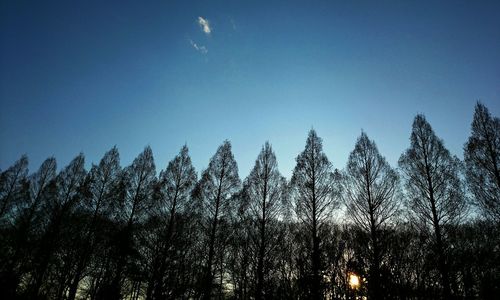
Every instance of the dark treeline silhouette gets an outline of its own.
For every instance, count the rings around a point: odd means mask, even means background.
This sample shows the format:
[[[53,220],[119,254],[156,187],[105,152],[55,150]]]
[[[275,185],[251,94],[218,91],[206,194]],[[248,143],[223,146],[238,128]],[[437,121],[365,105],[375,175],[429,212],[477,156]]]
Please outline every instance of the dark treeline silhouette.
[[[304,150],[298,155],[290,182],[281,175],[274,151],[268,141],[264,144],[248,177],[241,181],[229,141],[223,142],[199,177],[193,166],[186,146],[158,173],[149,146],[128,167],[121,168],[118,148],[110,149],[98,163],[86,171],[83,153],[77,156],[57,173],[55,158],[49,158],[33,173],[28,172],[28,158],[24,156],[0,174],[0,282],[2,299],[356,299],[489,299],[500,296],[500,119],[491,116],[486,107],[477,103],[470,136],[464,147],[464,162],[449,152],[422,114],[415,117],[408,147],[400,157],[398,168],[391,167],[365,132],[361,133],[343,171],[335,169],[323,151],[321,139],[313,129],[309,133]]]

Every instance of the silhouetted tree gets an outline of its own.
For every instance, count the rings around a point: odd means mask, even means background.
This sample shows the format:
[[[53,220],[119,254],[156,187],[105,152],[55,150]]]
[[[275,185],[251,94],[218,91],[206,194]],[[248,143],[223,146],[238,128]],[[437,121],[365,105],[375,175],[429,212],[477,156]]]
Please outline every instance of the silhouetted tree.
[[[442,140],[437,137],[423,115],[417,115],[413,123],[410,147],[402,155],[398,161],[406,182],[406,190],[409,202],[409,208],[419,217],[423,224],[432,228],[434,235],[434,247],[437,257],[444,297],[447,299],[451,299],[451,291],[449,271],[446,256],[447,245],[445,231],[447,225],[456,223],[463,214],[465,208],[465,199],[464,192],[460,178],[460,161],[445,148]]]
[[[370,261],[369,290],[371,299],[382,299],[384,295],[381,290],[380,275],[381,262],[382,260],[383,234],[385,228],[394,216],[398,208],[398,201],[399,179],[396,171],[391,168],[383,156],[379,154],[376,144],[363,132],[357,141],[354,150],[350,153],[343,182],[344,184],[344,200],[347,207],[347,214],[351,217],[353,222],[369,235],[370,239],[369,247],[371,253]]]
[[[305,225],[308,232],[310,247],[311,247],[309,255],[311,260],[309,277],[308,282],[308,297],[315,299],[320,299],[323,297],[322,288],[322,283],[323,279],[322,274],[323,267],[321,263],[321,238],[319,234],[321,228],[328,221],[334,208],[337,206],[339,189],[338,180],[339,175],[338,172],[333,172],[331,164],[322,149],[322,141],[312,129],[309,133],[304,151],[296,158],[297,164],[293,172],[291,183],[295,206],[296,213],[300,221]]]
[[[88,192],[82,204],[84,212],[88,216],[84,222],[84,227],[82,231],[83,243],[77,254],[78,255],[69,287],[67,299],[72,300],[75,298],[78,286],[93,254],[95,250],[96,245],[103,236],[101,227],[103,219],[109,218],[118,204],[117,196],[114,192],[119,180],[119,175],[121,171],[118,149],[114,147],[106,153],[98,165],[93,165],[88,175]]]
[[[472,132],[464,148],[464,158],[468,183],[471,190],[474,195],[477,202],[486,216],[490,217],[500,223],[500,119],[496,117],[492,117],[486,107],[482,103],[477,103],[472,124]]]
[[[33,264],[34,268],[31,280],[28,289],[28,294],[35,298],[40,296],[40,294],[49,294],[52,287],[46,286],[46,290],[41,293],[42,285],[48,281],[46,276],[58,276],[62,270],[57,268],[56,261],[59,265],[59,258],[55,255],[61,248],[63,240],[61,239],[62,233],[68,223],[76,205],[81,198],[80,188],[84,182],[86,174],[84,167],[84,158],[83,154],[79,154],[57,175],[51,188],[45,198],[44,209],[48,217],[37,250],[36,250]],[[48,274],[52,265],[56,268],[52,274]],[[54,295],[51,297],[56,297],[59,295]]]
[[[8,235],[3,236],[1,245],[3,256],[2,254],[0,273],[0,285],[4,287],[4,295],[8,298],[15,298],[17,287],[23,274],[29,271],[29,261],[34,251],[32,251],[37,235],[36,227],[41,221],[40,210],[45,190],[48,185],[56,176],[56,162],[54,158],[50,158],[43,162],[38,171],[28,177],[28,193],[24,195],[15,204],[14,212],[11,216],[13,224],[9,224]]]
[[[4,218],[8,213],[11,207],[15,205],[15,202],[19,200],[19,193],[28,173],[28,159],[26,155],[23,155],[13,166],[9,168],[5,171],[0,174],[0,222],[5,222]]]
[[[231,145],[229,141],[224,141],[210,161],[208,168],[204,170],[194,192],[197,198],[201,200],[203,204],[203,210],[206,215],[206,223],[205,227],[208,235],[206,246],[208,252],[205,265],[202,292],[204,299],[210,299],[212,292],[212,288],[214,277],[214,261],[216,257],[216,246],[224,246],[223,236],[219,235],[222,227],[220,225],[221,221],[230,214],[235,205],[231,201],[232,197],[238,190],[240,186],[237,164],[231,151]],[[219,272],[223,274],[223,269]]]
[[[492,117],[484,105],[477,103],[471,135],[464,148],[467,184],[484,215],[467,214],[466,200],[468,195],[463,187],[461,162],[449,153],[423,116],[419,115],[414,120],[409,147],[400,158],[399,164],[404,183],[400,191],[398,175],[380,154],[374,142],[363,132],[358,139],[342,175],[332,167],[323,151],[321,139],[311,129],[304,151],[298,155],[290,186],[278,171],[276,157],[269,143],[265,143],[249,175],[241,185],[229,140],[220,146],[199,181],[185,145],[157,178],[152,151],[148,146],[124,171],[120,168],[118,151],[115,147],[106,153],[99,163],[86,172],[82,153],[57,174],[55,158],[46,159],[35,173],[28,174],[28,158],[24,156],[0,173],[0,285],[4,299],[132,299],[342,299],[360,298],[381,299],[494,299],[500,292],[500,242],[498,161],[500,119]],[[344,219],[334,213],[340,198],[345,203]],[[349,276],[352,272],[360,277],[359,285],[349,285]],[[398,206],[400,197],[405,205]]]
[[[160,172],[158,187],[160,200],[158,208],[161,220],[160,231],[157,242],[157,250],[151,268],[151,278],[148,286],[147,295],[148,299],[165,299],[165,289],[170,289],[170,293],[171,297],[175,297],[171,291],[176,290],[175,283],[178,282],[173,271],[174,267],[172,264],[175,259],[174,255],[182,250],[175,242],[180,238],[183,232],[181,230],[180,218],[186,215],[193,206],[190,195],[197,179],[196,173],[190,159],[187,146],[183,146],[179,153],[168,165],[165,171]],[[168,270],[169,274],[165,274]]]
[[[99,298],[108,299],[120,299],[122,296],[122,286],[127,282],[133,281],[134,273],[137,269],[139,260],[139,250],[140,244],[137,243],[139,238],[139,232],[142,228],[142,224],[147,221],[151,208],[155,206],[153,195],[153,188],[156,183],[156,173],[152,150],[148,145],[144,150],[124,171],[120,180],[121,191],[118,192],[122,194],[121,206],[118,212],[118,216],[119,227],[114,241],[116,249],[115,258],[115,269],[112,275],[112,280],[104,285],[99,293]]]
[[[282,219],[283,207],[286,195],[286,180],[279,172],[275,154],[272,149],[270,144],[266,142],[261,151],[250,174],[246,179],[244,183],[244,193],[248,200],[248,205],[247,209],[252,227],[250,228],[252,257],[256,260],[255,273],[255,299],[272,298],[272,286],[270,276],[275,264],[274,260],[276,248],[280,245],[279,239],[280,235],[279,231],[278,220]]]

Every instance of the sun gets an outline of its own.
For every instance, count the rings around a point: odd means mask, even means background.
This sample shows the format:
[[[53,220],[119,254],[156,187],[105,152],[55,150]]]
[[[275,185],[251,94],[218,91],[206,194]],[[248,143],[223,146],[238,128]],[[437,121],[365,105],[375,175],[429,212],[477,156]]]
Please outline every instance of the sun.
[[[349,284],[352,289],[355,289],[359,287],[360,283],[359,276],[353,273],[352,272],[349,276]]]

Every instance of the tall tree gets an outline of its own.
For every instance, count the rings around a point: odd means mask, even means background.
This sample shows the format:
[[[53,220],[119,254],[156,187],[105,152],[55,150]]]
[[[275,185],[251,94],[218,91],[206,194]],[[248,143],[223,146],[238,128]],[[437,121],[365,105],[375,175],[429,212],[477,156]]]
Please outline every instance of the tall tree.
[[[118,149],[114,147],[106,153],[98,165],[93,165],[88,175],[88,194],[84,198],[83,205],[84,211],[88,216],[83,233],[83,246],[79,250],[74,272],[70,281],[67,299],[72,300],[75,298],[78,286],[93,253],[97,243],[103,235],[99,233],[101,229],[100,224],[102,220],[110,216],[117,204],[118,200],[114,192],[119,180],[119,175],[121,171]]]
[[[55,254],[60,248],[62,243],[61,236],[61,232],[68,220],[81,197],[80,189],[84,181],[86,174],[84,167],[84,155],[80,153],[59,173],[55,179],[53,190],[48,192],[48,194],[45,198],[44,208],[48,216],[48,221],[44,228],[44,231],[38,248],[34,265],[34,271],[29,288],[29,292],[32,297],[37,297],[44,282],[48,282],[46,278],[51,262],[54,258]]]
[[[208,235],[207,242],[207,250],[208,254],[206,259],[202,290],[203,298],[208,300],[211,296],[214,277],[214,261],[216,257],[216,246],[222,246],[223,242],[220,234],[221,230],[220,223],[222,219],[229,216],[234,205],[231,201],[232,197],[238,190],[241,183],[238,174],[237,164],[232,153],[230,142],[226,140],[217,150],[215,154],[211,159],[208,168],[204,170],[194,192],[197,198],[201,200],[203,204],[203,209],[206,214],[206,227]],[[219,273],[223,273],[222,269]]]
[[[244,193],[248,200],[248,211],[252,225],[251,231],[252,243],[251,251],[256,261],[255,275],[256,279],[255,294],[255,299],[271,298],[271,285],[269,281],[269,274],[273,269],[273,265],[272,256],[275,251],[278,244],[279,232],[278,219],[282,217],[286,192],[286,180],[279,172],[275,154],[270,144],[266,142],[261,151],[250,174],[246,179],[244,183]]]
[[[482,103],[477,103],[475,109],[474,117],[472,125],[471,135],[464,147],[464,158],[466,169],[466,173],[469,187],[474,195],[477,202],[482,209],[485,215],[490,217],[500,223],[500,119],[496,117],[492,117],[486,107]]]
[[[172,259],[169,259],[172,254],[182,250],[178,246],[174,245],[173,240],[182,234],[179,230],[179,218],[190,210],[193,206],[190,195],[197,181],[197,175],[195,169],[192,165],[187,146],[185,144],[181,149],[178,155],[172,160],[168,164],[167,168],[160,173],[158,185],[160,201],[159,204],[160,217],[162,221],[159,238],[157,243],[158,249],[156,256],[153,261],[151,278],[148,286],[147,297],[151,299],[163,299],[165,296],[165,288],[175,289],[168,284],[172,282],[173,278],[166,278],[166,271],[173,268],[169,263]]]
[[[369,292],[372,299],[382,299],[383,295],[380,285],[380,272],[382,256],[382,237],[384,228],[398,210],[398,191],[399,179],[396,171],[392,169],[385,159],[379,152],[375,143],[369,139],[367,135],[363,132],[357,141],[354,149],[349,156],[343,182],[344,186],[344,200],[347,207],[347,213],[352,218],[353,222],[370,236],[370,259]]]
[[[116,265],[116,269],[112,280],[110,286],[104,286],[99,296],[105,299],[120,299],[122,296],[122,287],[125,279],[131,279],[126,275],[131,275],[132,270],[136,269],[137,256],[136,259],[131,258],[139,253],[137,242],[140,227],[147,219],[153,207],[155,206],[153,194],[156,183],[156,172],[153,155],[151,148],[148,145],[144,150],[124,171],[121,177],[119,185],[121,188],[121,207],[118,214],[118,220],[120,227],[116,240],[117,251],[115,261]]]
[[[29,193],[16,202],[14,210],[17,212],[13,217],[14,221],[11,238],[1,239],[5,242],[9,241],[8,249],[4,249],[4,255],[5,262],[1,260],[0,282],[4,289],[4,293],[7,298],[14,298],[16,289],[23,274],[29,267],[26,261],[29,261],[36,236],[36,226],[40,221],[40,209],[44,192],[49,183],[56,177],[56,162],[54,158],[49,158],[43,162],[38,171],[28,177]]]
[[[140,155],[134,160],[132,164],[125,169],[126,188],[123,201],[123,206],[121,218],[125,222],[127,226],[133,226],[134,224],[144,220],[153,204],[153,187],[156,182],[156,172],[153,155],[151,148],[148,145]]]
[[[410,209],[419,217],[423,224],[433,229],[434,235],[434,249],[437,257],[444,298],[451,299],[450,279],[448,265],[446,259],[446,252],[447,244],[445,238],[446,226],[458,222],[466,207],[463,187],[460,178],[460,161],[445,148],[442,140],[437,137],[423,115],[417,115],[414,120],[410,139],[411,143],[409,148],[402,154],[399,160],[399,165],[405,178],[406,188]]]
[[[28,159],[26,155],[23,155],[15,164],[0,174],[0,222],[3,222],[5,217],[8,213],[11,207],[15,205],[16,199],[19,199],[19,194],[22,185],[26,178],[28,171]]]
[[[322,286],[321,239],[319,233],[325,223],[327,223],[333,210],[338,204],[338,197],[340,188],[338,184],[339,173],[333,171],[332,166],[322,148],[322,141],[312,129],[309,133],[304,151],[295,159],[297,163],[293,173],[291,181],[292,191],[295,203],[295,210],[299,220],[307,227],[311,249],[309,254],[311,260],[308,297],[312,299],[319,299],[323,298]]]

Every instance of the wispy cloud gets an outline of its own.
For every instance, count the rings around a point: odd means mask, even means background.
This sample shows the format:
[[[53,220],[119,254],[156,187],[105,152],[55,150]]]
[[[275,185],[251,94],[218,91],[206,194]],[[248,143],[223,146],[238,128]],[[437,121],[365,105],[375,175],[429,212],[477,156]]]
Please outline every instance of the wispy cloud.
[[[212,31],[211,27],[210,26],[209,20],[206,19],[200,16],[199,18],[198,16],[198,23],[202,29],[202,30],[205,34],[210,35]]]
[[[189,41],[192,47],[198,51],[199,52],[203,54],[205,54],[209,51],[208,50],[205,46],[201,45],[199,45],[192,40],[190,39]]]

